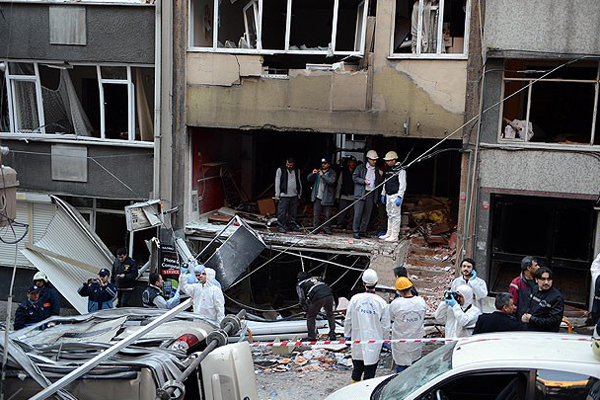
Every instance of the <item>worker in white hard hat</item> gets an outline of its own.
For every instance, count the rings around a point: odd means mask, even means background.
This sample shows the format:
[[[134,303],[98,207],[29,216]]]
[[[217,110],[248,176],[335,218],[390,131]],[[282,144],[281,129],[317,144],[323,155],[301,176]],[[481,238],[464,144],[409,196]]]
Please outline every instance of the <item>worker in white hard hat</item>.
[[[424,334],[424,320],[427,309],[426,301],[418,295],[414,295],[414,286],[408,277],[403,276],[396,279],[395,287],[397,296],[389,306],[390,318],[392,322],[392,339],[410,338],[415,339],[423,338]],[[400,372],[405,369],[421,357],[422,343],[413,342],[411,343],[394,343],[392,346],[392,353],[394,361],[396,365],[396,372]]]
[[[388,337],[390,330],[390,318],[386,301],[374,292],[378,279],[376,271],[368,269],[363,272],[362,279],[366,292],[354,295],[350,300],[347,307],[344,329],[346,340],[358,341],[381,340]],[[353,382],[361,381],[364,374],[364,379],[369,379],[375,376],[382,344],[361,344],[351,345],[353,368],[351,378]]]
[[[394,151],[388,151],[384,158],[387,168],[384,178],[385,182],[381,197],[381,202],[386,205],[386,209],[388,217],[387,230],[386,234],[379,238],[389,242],[397,242],[400,229],[401,219],[401,206],[406,188],[406,172],[398,162],[398,154]]]
[[[366,155],[367,163],[358,165],[353,173],[354,189],[354,196],[355,202],[354,207],[353,230],[353,235],[355,239],[367,237],[367,229],[371,216],[372,211],[377,202],[376,187],[380,182],[381,177],[378,172],[376,164],[379,157],[375,150],[369,150]]]
[[[41,319],[43,320],[52,316],[59,315],[60,311],[60,298],[57,291],[50,283],[45,273],[39,270],[34,276],[32,280],[34,285],[38,287],[40,292],[38,301],[41,311]]]

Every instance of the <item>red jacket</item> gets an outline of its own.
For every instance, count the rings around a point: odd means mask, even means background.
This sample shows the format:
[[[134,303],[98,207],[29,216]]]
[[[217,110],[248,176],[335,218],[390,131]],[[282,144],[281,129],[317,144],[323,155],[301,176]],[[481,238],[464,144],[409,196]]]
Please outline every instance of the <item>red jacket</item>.
[[[520,276],[513,279],[509,287],[509,292],[513,297],[513,301],[516,307],[516,318],[520,321],[522,316],[525,312],[528,306],[530,296],[533,291],[535,287],[535,284],[531,285],[527,283],[527,282],[522,273]],[[520,298],[522,301],[518,302]]]

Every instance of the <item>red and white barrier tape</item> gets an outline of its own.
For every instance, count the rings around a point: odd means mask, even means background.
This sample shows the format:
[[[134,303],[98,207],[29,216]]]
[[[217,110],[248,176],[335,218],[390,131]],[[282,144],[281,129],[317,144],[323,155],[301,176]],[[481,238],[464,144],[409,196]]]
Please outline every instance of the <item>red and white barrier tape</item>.
[[[468,336],[470,337],[454,338],[412,339],[369,340],[358,340],[354,341],[350,340],[328,341],[293,341],[271,342],[259,342],[249,343],[249,347],[287,347],[310,346],[333,345],[371,344],[415,343],[447,343],[457,341],[478,341],[501,340],[506,340],[511,338],[487,337],[478,337]],[[566,337],[559,337],[559,340],[570,341],[591,341],[591,337],[576,337],[572,338]],[[556,337],[549,336],[547,337],[536,337],[536,339],[556,339]]]

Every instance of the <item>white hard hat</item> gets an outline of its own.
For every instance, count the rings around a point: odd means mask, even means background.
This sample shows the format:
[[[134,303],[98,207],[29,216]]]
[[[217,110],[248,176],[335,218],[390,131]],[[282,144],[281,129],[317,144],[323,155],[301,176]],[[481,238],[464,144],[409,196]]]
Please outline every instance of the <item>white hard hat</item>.
[[[396,159],[398,159],[398,156],[396,152],[394,151],[388,151],[383,159],[386,161],[390,161]]]
[[[366,155],[366,157],[370,159],[377,160],[379,158],[377,152],[374,150],[369,150]]]
[[[362,280],[365,284],[369,286],[373,286],[377,283],[378,279],[378,277],[376,271],[372,269],[368,269],[364,271],[362,276]]]
[[[33,280],[34,282],[40,280],[44,280],[42,281],[48,282],[48,278],[47,278],[46,274],[40,271],[39,271],[34,275]]]

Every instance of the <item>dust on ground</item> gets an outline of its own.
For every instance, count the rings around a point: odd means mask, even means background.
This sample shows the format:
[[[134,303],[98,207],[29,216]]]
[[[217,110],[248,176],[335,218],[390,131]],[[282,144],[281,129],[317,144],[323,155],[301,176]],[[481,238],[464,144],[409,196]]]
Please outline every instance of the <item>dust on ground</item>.
[[[351,383],[351,377],[352,363],[349,348],[343,345],[330,347],[303,347],[295,348],[290,354],[281,354],[273,353],[273,349],[254,349],[255,374],[259,400],[296,400],[304,398],[318,400],[322,400],[335,391]],[[376,377],[391,374],[391,352],[383,350]]]

